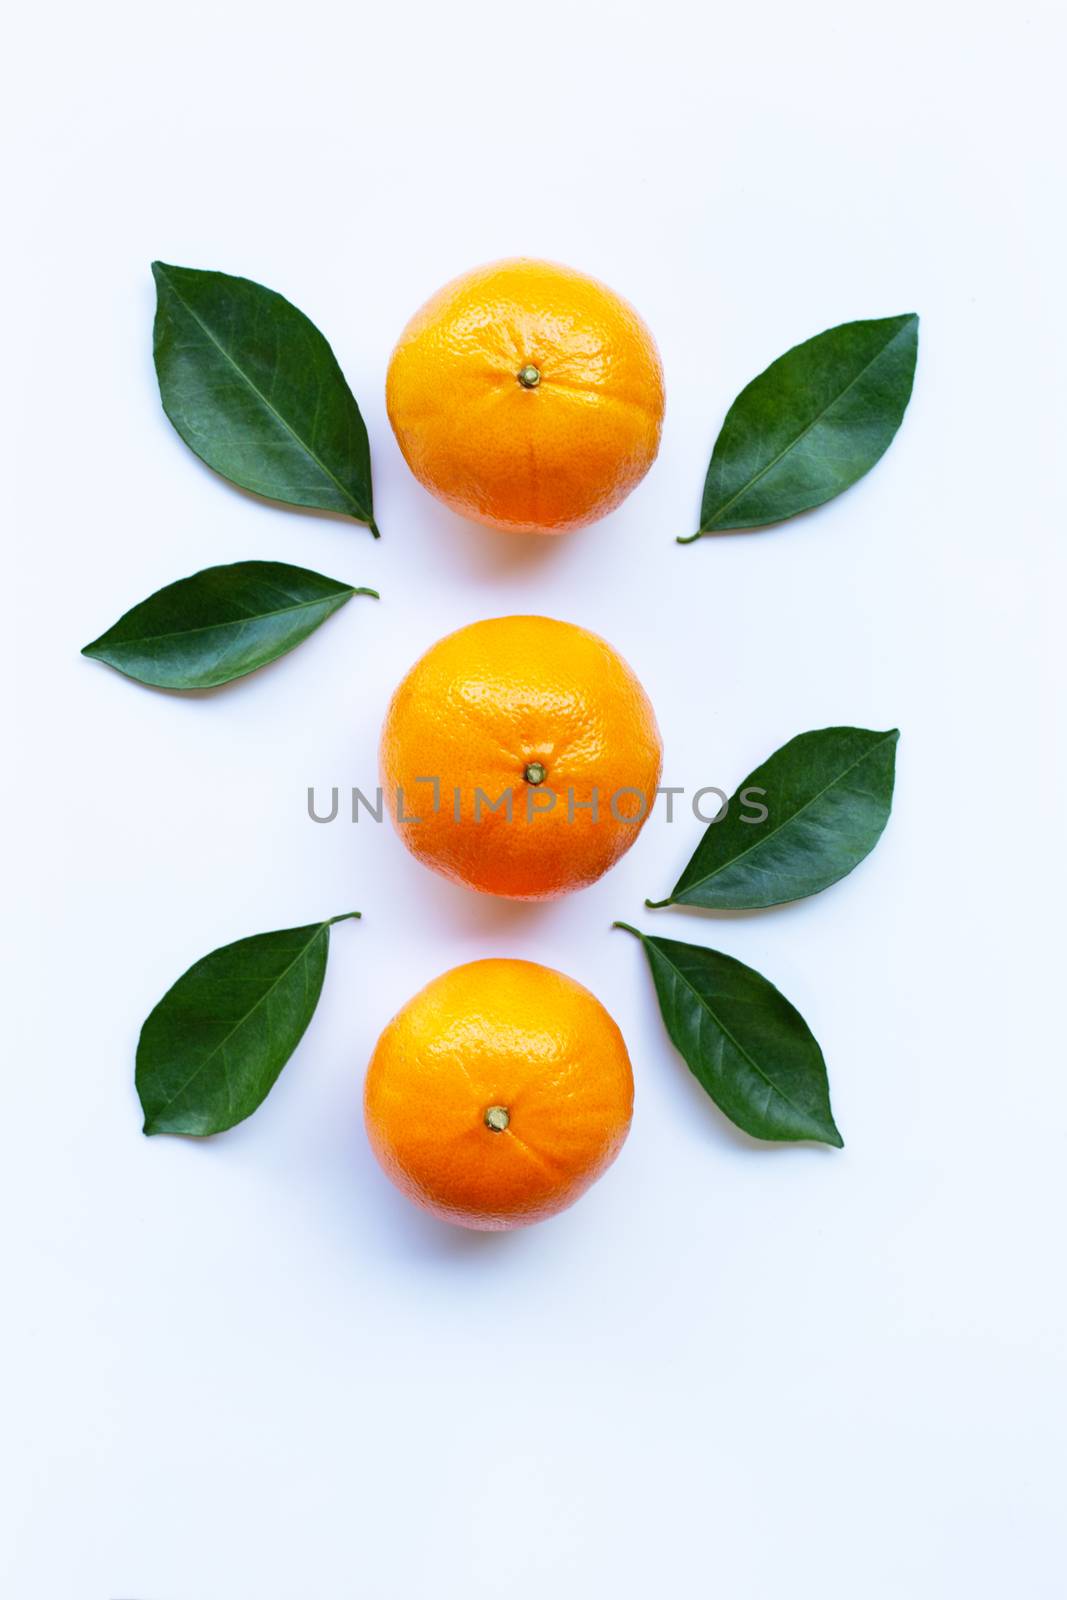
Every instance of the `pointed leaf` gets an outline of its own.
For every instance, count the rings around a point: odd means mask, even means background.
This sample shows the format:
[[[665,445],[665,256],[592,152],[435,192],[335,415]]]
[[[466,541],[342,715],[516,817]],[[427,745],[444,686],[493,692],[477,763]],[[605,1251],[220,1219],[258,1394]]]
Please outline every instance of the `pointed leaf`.
[[[824,332],[786,352],[743,389],[730,408],[714,448],[705,483],[699,532],[678,542],[687,543],[705,533],[772,524],[833,499],[867,473],[886,451],[900,425],[911,394],[917,353],[919,319],[914,313],[889,318],[847,323]]]
[[[644,935],[626,923],[616,923],[640,939],[649,962],[663,1018],[671,1040],[709,1096],[735,1124],[754,1137],[775,1141],[813,1140],[839,1147],[844,1144],[832,1117],[825,1064],[820,1047],[800,1014],[766,978],[732,957],[710,949]]]
[[[757,909],[800,899],[823,890],[851,872],[876,846],[891,813],[899,730],[881,731],[841,727],[806,732],[789,741],[744,780],[728,803],[722,820],[711,822],[668,899],[650,905],[684,904],[711,909]]]
[[[166,586],[124,614],[108,631],[81,651],[85,655],[103,661],[144,684],[175,689],[202,689],[217,686],[249,673],[293,649],[355,594],[378,596],[375,590],[354,587],[303,568],[275,562],[248,561],[210,568]]]
[[[211,467],[240,486],[279,501],[341,513],[367,524],[375,535],[368,436],[360,411],[326,339],[305,315],[278,294],[248,279],[154,262],[152,268],[157,290],[154,356],[164,410],[183,440]]]
[[[152,1010],[141,1029],[136,1061],[136,1086],[144,1113],[144,1132],[204,1136],[228,1129],[249,1116],[261,1104],[302,1037],[316,1008],[325,974],[331,924],[360,914],[353,912],[315,924],[252,936],[215,950],[189,968]]]

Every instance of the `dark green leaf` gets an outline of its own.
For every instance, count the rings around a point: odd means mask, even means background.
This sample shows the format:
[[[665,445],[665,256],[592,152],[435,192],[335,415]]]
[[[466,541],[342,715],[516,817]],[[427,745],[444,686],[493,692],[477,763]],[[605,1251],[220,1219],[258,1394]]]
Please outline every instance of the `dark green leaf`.
[[[203,1136],[220,1132],[247,1118],[263,1101],[306,1030],[318,1002],[326,966],[332,924],[360,914],[353,912],[315,924],[253,936],[219,948],[194,964],[161,999],[142,1026],[137,1052],[136,1084],[144,1114],[144,1132]]]
[[[626,923],[616,923],[640,939],[648,959],[668,1035],[699,1082],[723,1112],[738,1126],[756,1138],[779,1141],[812,1140],[840,1147],[844,1144],[832,1118],[825,1064],[820,1047],[802,1017],[784,996],[760,974],[733,958],[711,949],[644,935]]]
[[[753,909],[780,904],[815,894],[849,874],[874,848],[888,821],[892,803],[898,730],[882,732],[842,726],[804,733],[789,741],[746,778],[729,801],[722,821],[711,822],[668,899],[648,905],[686,904],[711,909]]]
[[[294,648],[356,593],[378,597],[375,590],[354,587],[302,568],[276,562],[248,561],[210,568],[161,589],[123,615],[106,633],[83,649],[83,654],[103,661],[143,683],[174,689],[203,689],[223,684],[253,671]]]
[[[705,483],[699,532],[678,541],[685,544],[705,533],[772,524],[832,499],[868,472],[885,452],[898,429],[911,394],[917,353],[919,319],[914,313],[882,319],[847,323],[828,330],[786,352],[743,389],[730,408],[714,448]]]
[[[152,268],[157,290],[154,356],[164,410],[184,441],[211,467],[240,486],[279,501],[342,513],[368,525],[375,536],[368,437],[361,413],[327,341],[306,316],[278,294],[248,279],[154,262]]]

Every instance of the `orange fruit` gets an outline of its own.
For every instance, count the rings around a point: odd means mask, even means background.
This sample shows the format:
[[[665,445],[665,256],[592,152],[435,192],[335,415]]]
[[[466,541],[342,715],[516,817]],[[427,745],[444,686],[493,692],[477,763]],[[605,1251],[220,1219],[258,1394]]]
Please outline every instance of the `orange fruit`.
[[[388,1176],[417,1203],[446,1220],[477,1230],[508,1229],[541,1220],[571,1205],[616,1158],[630,1127],[633,1098],[632,1068],[620,1030],[599,1001],[578,982],[552,969],[522,960],[490,959],[464,964],[436,978],[402,1008],[382,1032],[368,1068],[364,1094],[365,1121],[372,1148]]]
[[[583,526],[615,508],[646,474],[658,451],[664,408],[663,374],[658,351],[649,330],[631,306],[598,280],[552,262],[522,258],[497,262],[465,274],[443,287],[417,312],[401,334],[388,368],[386,399],[390,421],[409,468],[430,492],[460,514],[500,529],[555,534]]]
[[[485,893],[526,900],[549,899],[594,882],[632,845],[653,803],[661,769],[661,742],[652,706],[631,668],[604,639],[576,625],[537,616],[511,616],[476,622],[443,638],[417,661],[394,693],[384,723],[380,750],[381,786],[402,841],[418,859],[452,879]]]

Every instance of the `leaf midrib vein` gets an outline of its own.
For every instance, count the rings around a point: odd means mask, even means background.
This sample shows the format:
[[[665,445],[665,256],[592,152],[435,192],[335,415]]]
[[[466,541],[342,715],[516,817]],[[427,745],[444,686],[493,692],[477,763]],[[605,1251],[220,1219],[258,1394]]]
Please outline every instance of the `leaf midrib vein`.
[[[841,783],[859,766],[894,737],[895,729],[872,746],[793,812],[768,833],[757,839],[738,854],[721,863],[703,877],[688,885],[680,892],[687,894],[702,887],[727,870],[735,866],[755,850],[761,849],[786,828],[795,822],[820,799]],[[746,778],[735,794],[749,785],[750,778]]]
[[[702,994],[690,981],[684,972],[660,950],[660,954],[690,993],[694,996],[702,1010],[712,1019],[723,1034],[774,1094],[781,1098],[797,1115],[811,1126],[813,1120],[811,1113],[795,1103],[766,1073],[738,1040]]]
[[[246,617],[226,619],[192,628],[175,630],[166,633],[139,635],[126,639],[114,640],[114,647],[150,644],[169,639],[190,637],[194,635],[227,627],[239,629],[245,627],[250,623],[290,614],[308,608],[327,604],[333,599],[354,595],[355,589],[345,589],[334,594],[267,611],[251,613]]]
[[[311,459],[334,485],[349,505],[359,512],[362,520],[366,515],[361,504],[321,459],[309,443],[302,438],[288,421],[238,364],[199,315],[182,296],[170,278],[163,272],[171,292],[208,339],[267,410]]]
[[[794,448],[798,445],[827,414],[885,354],[913,321],[913,317],[894,334],[844,388],[827,403],[822,409],[794,438],[787,442],[781,451],[724,503],[718,507],[702,531],[712,531],[717,521],[724,515]]]
[[[240,1017],[199,1064],[186,1081],[171,1095],[167,1098],[151,1118],[154,1123],[188,1088],[236,1033],[270,997],[301,959],[305,957],[316,939],[330,926],[327,922],[318,926],[313,934],[249,1010]]]

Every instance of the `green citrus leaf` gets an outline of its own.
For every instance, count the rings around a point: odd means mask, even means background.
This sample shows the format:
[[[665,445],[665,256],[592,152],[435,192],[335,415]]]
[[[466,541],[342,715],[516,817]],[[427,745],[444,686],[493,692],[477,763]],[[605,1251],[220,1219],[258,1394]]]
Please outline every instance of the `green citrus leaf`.
[[[731,405],[715,445],[706,478],[698,533],[678,541],[686,544],[706,533],[770,525],[822,504],[840,494],[868,472],[887,450],[902,420],[912,389],[917,354],[919,317],[912,313],[888,318],[847,323],[824,332],[786,352],[744,388]]]
[[[727,804],[723,818],[710,823],[668,899],[648,905],[688,905],[711,909],[758,909],[814,895],[847,875],[874,849],[889,819],[893,797],[898,730],[879,732],[860,728],[838,727],[806,732],[789,741],[744,780]]]
[[[342,513],[368,525],[375,536],[369,444],[361,413],[326,339],[304,314],[278,294],[248,279],[154,262],[152,266],[157,292],[153,353],[164,410],[181,437],[209,466],[240,486],[281,502]]]
[[[360,914],[352,911],[320,923],[251,936],[215,950],[191,966],[155,1006],[142,1027],[136,1056],[136,1086],[144,1114],[144,1132],[205,1136],[228,1129],[248,1117],[262,1103],[305,1032],[316,1007],[325,973],[332,924]]]
[[[645,935],[624,922],[614,924],[636,935],[646,951],[667,1033],[696,1078],[727,1117],[748,1134],[769,1141],[812,1140],[840,1147],[844,1144],[832,1117],[825,1063],[819,1046],[801,1015],[766,978],[734,958],[711,949]]]
[[[355,594],[378,596],[374,590],[352,586],[299,567],[277,562],[248,561],[210,568],[166,586],[124,614],[108,631],[81,651],[84,655],[103,661],[144,684],[175,689],[204,689],[223,684],[253,671],[293,649]]]

